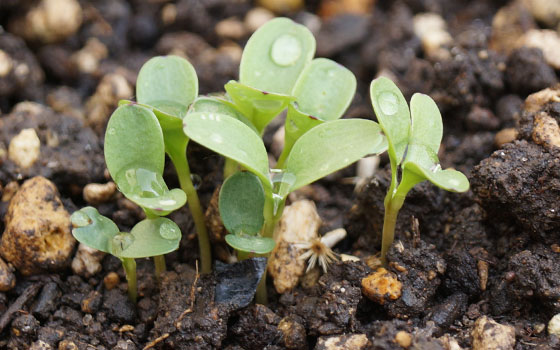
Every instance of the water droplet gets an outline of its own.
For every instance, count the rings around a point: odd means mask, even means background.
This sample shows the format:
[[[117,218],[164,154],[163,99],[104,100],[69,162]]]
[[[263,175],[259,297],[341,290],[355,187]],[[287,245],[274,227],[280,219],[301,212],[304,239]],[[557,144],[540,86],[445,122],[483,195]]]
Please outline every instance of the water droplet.
[[[136,169],[132,168],[127,170],[124,172],[125,182],[118,181],[122,186],[121,190],[125,193],[134,194],[141,197],[148,198],[154,198],[163,195],[167,190],[164,182],[161,176],[155,172],[145,169]]]
[[[134,236],[132,234],[128,233],[122,233],[115,235],[111,241],[111,250],[112,254],[118,257],[125,250],[132,244],[134,240]]]
[[[273,204],[274,202],[273,214],[276,215],[281,204],[283,199],[282,196],[279,195],[275,193],[273,193]]]
[[[81,211],[76,211],[71,215],[71,219],[72,225],[74,228],[87,226],[91,224],[93,222],[92,221],[87,214],[86,214]]]
[[[436,172],[438,172],[442,170],[441,166],[440,164],[436,164],[432,166],[430,170],[435,173]]]
[[[223,143],[223,139],[221,135],[217,133],[213,133],[211,136],[211,140],[216,143],[220,144]]]
[[[296,178],[295,174],[291,173],[285,172],[281,169],[270,169],[270,178],[273,185],[284,183],[291,187],[295,182]]]
[[[195,189],[197,189],[201,186],[202,182],[202,178],[197,174],[191,174],[191,180]]]
[[[170,205],[175,205],[176,203],[176,201],[172,199],[163,199],[165,200],[160,200],[159,202],[160,204],[165,206]]]
[[[160,235],[165,239],[170,240],[175,240],[181,237],[181,232],[177,226],[173,224],[168,222],[165,222],[161,224],[159,231]]]
[[[115,128],[109,128],[107,131],[108,134],[110,135],[114,135],[116,132]]]
[[[397,97],[394,93],[387,91],[380,93],[377,99],[380,107],[383,113],[387,115],[394,115],[398,110],[398,99]]]
[[[271,50],[271,57],[274,62],[278,65],[283,66],[288,66],[293,65],[297,62],[301,55],[302,51],[302,46],[298,38],[292,35],[288,34],[284,34],[276,39],[273,44]]]

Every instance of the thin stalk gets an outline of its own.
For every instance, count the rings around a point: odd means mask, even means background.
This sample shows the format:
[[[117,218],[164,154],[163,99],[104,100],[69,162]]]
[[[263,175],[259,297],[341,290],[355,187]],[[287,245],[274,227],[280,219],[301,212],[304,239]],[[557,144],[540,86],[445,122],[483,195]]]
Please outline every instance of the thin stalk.
[[[267,275],[267,271],[265,271],[257,287],[257,289],[255,299],[256,303],[263,305],[267,305],[268,303],[267,291],[266,284]]]
[[[131,258],[121,258],[122,264],[125,271],[126,277],[128,284],[128,295],[130,300],[135,304],[137,300],[137,283],[136,268],[136,264],[135,259]]]
[[[171,157],[177,173],[181,189],[187,194],[187,203],[195,224],[195,227],[197,232],[201,263],[201,273],[204,274],[210,273],[212,269],[211,250],[204,215],[196,189],[195,189],[191,179],[191,175],[185,153],[185,155],[177,157]]]
[[[155,276],[158,282],[162,281],[161,280],[161,276],[166,270],[166,264],[165,257],[162,255],[158,255],[153,257],[155,268]]]
[[[232,175],[239,171],[239,166],[237,162],[229,158],[225,158],[225,160],[223,172],[223,178],[224,180],[228,178]]]

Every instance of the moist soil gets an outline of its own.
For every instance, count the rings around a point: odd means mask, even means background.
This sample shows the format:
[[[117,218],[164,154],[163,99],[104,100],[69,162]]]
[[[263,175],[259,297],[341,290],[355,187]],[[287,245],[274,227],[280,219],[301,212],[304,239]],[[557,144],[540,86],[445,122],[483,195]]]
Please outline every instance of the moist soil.
[[[464,349],[472,348],[474,322],[484,315],[515,329],[515,350],[560,348],[558,336],[547,334],[546,325],[560,310],[560,142],[545,142],[535,128],[542,113],[560,123],[560,98],[540,99],[529,108],[524,102],[528,95],[558,84],[558,71],[539,48],[511,45],[511,37],[531,29],[556,29],[560,18],[541,18],[515,1],[456,1],[434,0],[365,1],[372,6],[340,12],[353,1],[310,1],[300,10],[282,13],[312,28],[317,38],[317,56],[329,57],[351,69],[358,79],[358,92],[346,116],[375,119],[368,95],[369,82],[379,73],[390,76],[399,86],[408,100],[415,91],[433,96],[442,112],[445,133],[439,155],[443,168],[453,167],[468,175],[472,189],[464,194],[447,193],[426,182],[411,191],[398,218],[395,243],[388,254],[388,269],[402,284],[402,295],[396,300],[376,304],[362,293],[361,280],[375,271],[383,219],[383,201],[390,179],[387,156],[382,156],[379,169],[355,189],[355,165],[323,179],[290,197],[313,199],[324,222],[321,233],[344,226],[349,235],[335,247],[335,252],[356,255],[361,261],[334,263],[326,273],[279,296],[268,280],[268,306],[216,297],[216,286],[225,283],[220,274],[199,276],[196,269],[197,243],[188,209],[184,208],[170,215],[184,233],[179,250],[167,256],[168,272],[157,282],[150,260],[138,260],[139,302],[134,306],[127,298],[125,277],[119,260],[108,255],[102,260],[102,270],[89,278],[73,274],[71,268],[26,277],[16,272],[17,284],[10,290],[0,293],[0,348],[13,349],[323,349],[342,348],[355,334],[368,337],[359,349],[403,349],[395,339],[402,330],[410,335],[410,349],[450,349],[443,339],[453,339]],[[249,26],[248,16],[257,6],[246,0],[192,0],[164,1],[116,0],[80,1],[82,23],[78,28],[50,41],[21,29],[26,16],[40,1],[0,0],[0,53],[9,56],[11,64],[0,73],[0,183],[4,195],[32,176],[41,175],[54,182],[69,213],[87,204],[81,195],[84,184],[108,182],[102,155],[104,127],[119,98],[132,98],[136,74],[143,63],[153,55],[178,54],[188,57],[198,71],[201,94],[222,91],[224,83],[237,77],[241,49],[250,35]],[[191,142],[188,157],[205,207],[221,180],[223,159]],[[442,45],[443,56],[429,55],[414,27],[415,15],[431,11],[443,19],[452,40]],[[32,167],[22,170],[5,155],[12,138],[27,127],[35,129],[41,142],[41,156]],[[96,207],[124,230],[130,229],[144,214],[118,195]],[[504,13],[511,17],[511,36],[499,35],[493,26]],[[165,175],[169,187],[177,187],[173,167],[168,164]],[[217,244],[213,255],[226,261],[231,252]],[[0,215],[4,220],[10,196],[6,195],[0,205]],[[265,135],[268,148],[271,144],[277,123]],[[337,336],[338,346],[327,347],[325,340]],[[118,274],[116,286],[107,281],[111,271]],[[236,25],[217,30],[228,19]]]

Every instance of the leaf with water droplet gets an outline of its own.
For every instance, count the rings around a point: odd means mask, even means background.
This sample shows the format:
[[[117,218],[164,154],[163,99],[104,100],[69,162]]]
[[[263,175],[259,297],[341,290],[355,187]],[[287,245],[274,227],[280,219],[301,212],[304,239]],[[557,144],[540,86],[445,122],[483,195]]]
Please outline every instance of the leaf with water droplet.
[[[219,199],[219,209],[222,220],[225,227],[230,233],[237,234],[243,233],[249,235],[256,235],[260,230],[264,223],[264,217],[263,213],[265,200],[265,193],[261,182],[257,176],[249,172],[238,172],[226,179],[220,190]]]
[[[105,157],[108,169],[119,189],[125,196],[145,209],[152,210],[158,215],[164,215],[183,206],[187,200],[183,191],[177,189],[169,191],[162,177],[165,157],[163,135],[162,130],[156,117],[152,111],[139,105],[126,105],[118,108],[113,114],[108,124],[108,130],[114,130],[114,133],[106,133],[105,142]],[[186,138],[180,129],[180,133]],[[174,203],[170,204],[172,199]]]
[[[257,130],[259,135],[263,133],[264,129],[270,122],[276,116],[287,107],[289,103],[296,98],[288,95],[275,93],[269,93],[243,84],[235,81],[230,81],[225,85],[225,89],[232,101],[234,106],[245,116]]]
[[[295,180],[293,184],[281,183],[278,194],[284,198],[291,192],[299,188],[315,181],[329,174],[345,167],[367,155],[381,153],[388,147],[379,125],[373,121],[362,119],[341,119],[322,124],[311,129],[297,140],[286,160],[284,170],[287,173],[295,175]]]
[[[186,203],[186,195],[182,190],[178,189],[169,190],[160,174],[144,169],[136,169],[132,168],[116,175],[115,180],[119,185],[119,189],[126,197],[146,210],[150,210],[150,213],[160,216],[164,216],[181,207]]]
[[[410,125],[410,114],[407,102],[398,87],[389,79],[384,77],[380,77],[372,81],[370,88],[370,95],[373,107],[379,123],[387,138],[388,144],[388,152],[393,172],[395,174],[398,165],[402,162],[404,154],[408,144]]]
[[[191,106],[189,110],[190,113],[195,112],[206,112],[219,114],[226,115],[230,116],[242,122],[246,125],[252,129],[258,134],[259,132],[251,122],[251,121],[235,108],[233,102],[217,97],[213,97],[201,96],[196,99]]]
[[[178,226],[172,221],[166,218],[161,217],[153,219],[145,219],[134,226],[130,233],[133,238],[132,243],[119,253],[119,257],[124,258],[139,258],[150,257],[170,253],[178,248],[181,237],[181,232]]]
[[[268,177],[268,155],[262,139],[248,126],[236,119],[228,116],[219,114],[202,112],[188,113],[185,119],[184,131],[191,139],[209,149],[235,161],[242,165],[255,174],[261,179],[264,187],[271,187]]]
[[[134,241],[134,236],[129,233],[125,232],[121,232],[113,237],[110,243],[110,250],[111,254],[117,257],[122,257],[122,252],[127,249],[132,245]]]
[[[269,21],[262,26],[251,36],[244,49],[240,65],[240,82],[244,84],[263,91],[289,95],[301,72],[314,56],[316,44],[313,35],[305,26],[298,24],[287,18],[276,18]]]
[[[72,227],[73,225],[72,233],[76,240],[90,247],[107,253],[111,253],[110,248],[110,242],[114,236],[118,234],[119,230],[115,223],[106,217],[102,215],[93,207],[86,207],[74,212],[71,217]]]
[[[136,90],[137,99],[139,103],[150,105],[166,113],[179,118],[183,118],[189,106],[194,100],[198,94],[198,81],[196,73],[192,65],[184,58],[177,56],[160,56],[152,58],[143,65],[138,75]]]
[[[403,186],[411,186],[412,183],[417,183],[426,180],[428,180],[437,186],[449,191],[460,192],[466,192],[469,188],[469,182],[465,175],[455,170],[451,169],[441,170],[437,154],[439,149],[443,133],[443,126],[440,112],[435,102],[429,96],[417,93],[412,96],[411,103],[411,109],[412,123],[410,133],[410,139],[407,154],[403,164],[403,175],[402,180]]]
[[[266,254],[270,252],[274,249],[275,242],[272,238],[255,236],[246,236],[242,235],[228,234],[225,238],[226,241],[230,246],[239,251],[257,254]]]

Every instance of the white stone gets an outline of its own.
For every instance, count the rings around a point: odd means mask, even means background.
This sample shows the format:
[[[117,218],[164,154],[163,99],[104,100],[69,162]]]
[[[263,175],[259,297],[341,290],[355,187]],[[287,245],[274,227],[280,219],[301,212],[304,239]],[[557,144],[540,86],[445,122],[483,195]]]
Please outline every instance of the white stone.
[[[9,145],[8,154],[9,159],[15,163],[20,167],[25,169],[33,165],[40,155],[40,141],[33,127],[28,129],[24,129],[12,139]]]
[[[558,337],[560,337],[560,314],[556,314],[556,315],[552,317],[548,324],[548,333],[551,335],[555,335]]]

